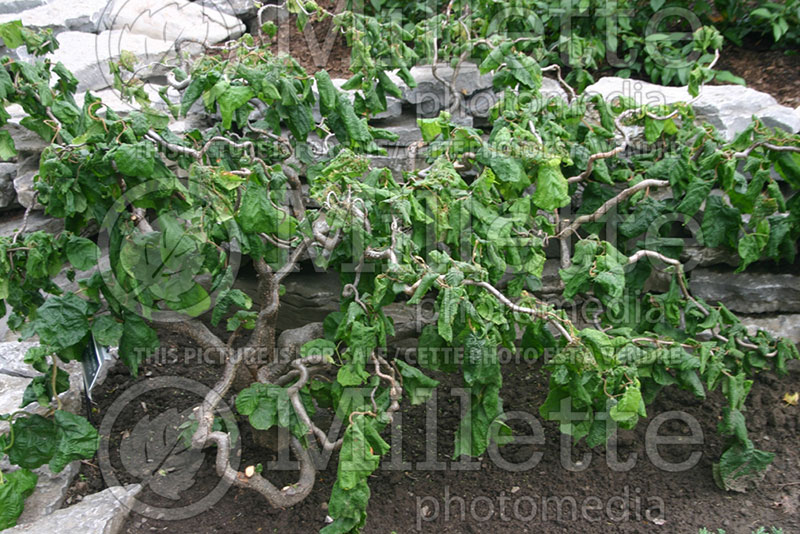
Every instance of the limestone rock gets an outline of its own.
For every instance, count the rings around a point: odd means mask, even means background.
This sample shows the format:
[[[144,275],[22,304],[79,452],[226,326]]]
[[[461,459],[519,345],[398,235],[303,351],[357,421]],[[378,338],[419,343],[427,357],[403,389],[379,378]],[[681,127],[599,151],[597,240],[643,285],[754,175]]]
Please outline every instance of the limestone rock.
[[[130,0],[115,3],[113,8],[106,12],[105,16],[109,29],[119,30],[173,43],[180,40],[185,40],[208,44],[214,44],[241,36],[245,29],[244,25],[235,17],[212,5],[204,5],[183,0],[173,0],[166,2],[159,0]]]
[[[5,530],[3,534],[46,534],[79,532],[83,534],[117,534],[121,529],[130,511],[136,495],[141,491],[141,486],[136,484],[123,487],[117,486],[109,488],[99,493],[88,496],[79,503],[64,509],[58,510],[49,515],[42,518],[35,522],[21,525]]]
[[[0,14],[15,14],[38,7],[44,4],[46,0],[3,0],[0,4]]]
[[[24,363],[24,357],[29,348],[39,345],[35,342],[0,342],[0,374],[14,376],[24,378],[32,378],[40,374],[28,364]]]
[[[437,115],[440,110],[447,109],[451,100],[449,84],[453,76],[453,69],[449,65],[439,64],[436,68],[436,77],[431,65],[418,66],[411,69],[411,74],[417,83],[416,87],[412,89],[402,84],[403,96],[404,100],[416,106],[416,115],[428,117]],[[462,97],[468,97],[479,91],[490,88],[492,84],[492,78],[490,74],[483,75],[479,73],[477,65],[470,63],[463,63],[458,71],[455,82],[455,89]],[[446,82],[444,85],[440,79]]]
[[[386,146],[386,145],[407,147],[422,140],[420,129],[414,116],[407,115],[382,123],[380,127],[390,131],[398,136],[398,140],[394,141],[379,139],[376,142],[380,145]]]
[[[713,248],[696,245],[691,246],[687,245],[683,250],[680,257],[680,261],[684,263],[684,268],[687,273],[697,266],[701,267],[721,264],[725,264],[736,268],[740,262],[740,258],[736,252],[723,247],[719,247]]]
[[[17,175],[13,182],[17,200],[25,209],[31,207],[35,210],[44,210],[43,206],[35,200],[36,191],[34,187],[34,179],[38,172],[40,157],[37,154],[26,159],[20,164]]]
[[[109,4],[109,0],[51,0],[51,1],[19,13],[4,15],[0,16],[0,24],[14,20],[21,20],[24,26],[34,29],[50,28],[57,34],[66,31],[75,31],[91,33],[97,33],[105,29],[102,20],[102,14]]]
[[[18,410],[22,396],[31,379],[1,374],[0,375],[0,414],[7,414],[12,413]],[[0,422],[0,432],[5,432],[8,428],[8,423],[4,422]]]
[[[25,391],[32,378],[41,374],[23,361],[26,353],[29,348],[38,344],[34,342],[2,342],[0,346],[0,414],[16,412],[20,409]],[[83,383],[82,367],[79,362],[71,362],[61,367],[69,376],[70,389],[59,395],[63,409],[75,413],[81,411]],[[23,409],[28,412],[44,415],[49,409],[34,402]],[[7,427],[7,423],[0,423],[0,433]]]
[[[45,231],[51,233],[57,233],[63,230],[65,222],[61,219],[54,219],[46,216],[39,212],[32,211],[29,215],[27,223],[23,235],[29,233],[37,231]],[[24,213],[21,211],[11,214],[4,214],[0,226],[0,235],[5,236],[12,236],[22,225]]]
[[[23,512],[17,520],[18,525],[32,523],[60,509],[63,503],[70,485],[80,470],[80,463],[76,461],[69,464],[59,473],[53,473],[47,465],[32,470],[38,477],[37,485],[33,493],[25,500]],[[0,463],[0,467],[6,472],[17,470],[16,466],[11,466],[6,459]]]
[[[286,293],[282,296],[277,325],[279,330],[283,330],[300,327],[313,322],[321,322],[331,312],[339,310],[339,301],[341,293],[341,286],[337,273],[304,273],[292,275],[286,278],[284,282]]]
[[[277,342],[277,346],[279,357],[284,361],[294,360],[300,356],[300,348],[306,343],[312,340],[324,337],[323,323],[319,322],[313,322],[299,327],[283,331],[278,338]]]
[[[775,336],[785,338],[796,344],[800,343],[800,314],[783,314],[785,315],[765,316],[750,316],[738,315],[750,333],[754,333],[758,329],[766,330]]]
[[[6,124],[2,128],[8,131],[14,141],[15,147],[19,153],[34,153],[41,152],[49,143],[36,133],[21,125],[20,122],[27,115],[23,110],[21,106],[17,104],[11,104],[6,109],[10,116]]]
[[[17,174],[18,168],[18,164],[8,163],[0,163],[0,209],[6,208],[15,205],[17,198],[14,186],[14,179]]]
[[[238,17],[248,17],[256,15],[257,9],[253,0],[202,0],[198,3],[209,9],[216,9],[224,13]]]
[[[500,97],[496,92],[491,89],[485,89],[475,93],[466,100],[465,105],[465,111],[470,115],[477,118],[488,118],[491,107],[494,106]]]
[[[754,114],[768,125],[782,128],[793,133],[800,131],[800,118],[794,109],[780,105],[771,95],[749,88],[735,85],[707,86],[703,87],[700,97],[693,105],[699,119],[707,121],[719,129],[720,133],[729,140],[748,126]],[[587,94],[601,94],[607,101],[622,96],[633,98],[639,104],[663,105],[679,102],[689,102],[692,98],[685,87],[667,87],[636,80],[613,77],[604,77],[585,89]]]
[[[752,273],[722,273],[705,268],[698,268],[691,271],[690,287],[691,291],[711,304],[721,302],[734,312],[749,313],[800,312],[800,275],[792,274]]]
[[[108,67],[109,60],[117,60],[123,50],[132,52],[138,60],[137,66],[151,65],[157,62],[166,63],[174,53],[174,42],[132,32],[129,27],[122,30],[104,31],[98,35],[76,32],[64,32],[58,36],[61,46],[52,56],[53,62],[60,61],[79,79],[78,92],[100,89],[111,86],[114,82]],[[145,69],[139,74],[143,79],[159,71],[154,66],[153,69]]]

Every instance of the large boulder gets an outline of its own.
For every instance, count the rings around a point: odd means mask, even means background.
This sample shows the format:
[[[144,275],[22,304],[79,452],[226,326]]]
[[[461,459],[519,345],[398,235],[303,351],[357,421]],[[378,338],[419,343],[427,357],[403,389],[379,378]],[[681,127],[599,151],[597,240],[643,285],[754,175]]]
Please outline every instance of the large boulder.
[[[199,0],[199,3],[205,7],[215,9],[227,14],[242,18],[256,16],[258,9],[255,4],[254,0]]]
[[[56,33],[67,31],[75,31],[96,33],[105,29],[102,20],[102,14],[109,4],[109,0],[54,0],[19,13],[9,14],[0,16],[0,24],[14,20],[21,20],[24,26],[34,29],[50,28]]]
[[[789,107],[779,105],[775,98],[768,94],[749,88],[736,85],[704,86],[698,99],[693,105],[698,117],[708,122],[717,128],[724,137],[730,140],[750,124],[752,116],[759,118],[768,126],[781,128],[792,133],[800,132],[800,113]],[[642,81],[615,77],[604,77],[585,89],[586,94],[599,94],[609,101],[622,96],[633,98],[637,104],[663,105],[690,101],[692,98],[686,87],[666,87]]]
[[[226,13],[214,6],[192,3],[186,0],[172,0],[168,2],[161,0],[132,0],[122,1],[118,0],[104,14],[104,21],[110,29],[123,31],[173,43],[180,40],[185,40],[208,44],[214,44],[241,36],[245,30],[244,24],[234,16]]]
[[[147,35],[132,32],[129,27],[124,30],[118,29],[103,32],[97,35],[78,32],[65,32],[59,35],[60,48],[52,54],[52,60],[62,62],[79,79],[78,92],[109,87],[114,83],[109,68],[109,60],[118,60],[123,50],[131,52],[135,55],[139,66],[150,65],[157,63],[166,63],[174,54],[174,41],[161,39]],[[141,78],[160,72],[156,66],[138,73]]]

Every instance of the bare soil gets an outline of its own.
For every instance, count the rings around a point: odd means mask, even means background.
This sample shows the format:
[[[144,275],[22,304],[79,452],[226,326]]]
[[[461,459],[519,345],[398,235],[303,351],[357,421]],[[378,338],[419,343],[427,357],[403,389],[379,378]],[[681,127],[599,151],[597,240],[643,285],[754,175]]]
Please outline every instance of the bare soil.
[[[711,467],[724,446],[716,431],[724,401],[717,391],[702,403],[683,391],[671,388],[664,391],[635,430],[620,432],[617,456],[621,463],[636,457],[633,469],[617,473],[609,466],[607,450],[578,444],[570,453],[574,463],[590,452],[582,471],[571,472],[560,464],[561,436],[556,425],[544,422],[544,441],[539,444],[513,444],[499,449],[502,459],[519,464],[541,452],[542,459],[518,471],[505,470],[487,455],[475,461],[476,470],[459,470],[450,456],[460,411],[459,398],[449,390],[462,384],[456,376],[441,375],[436,410],[438,421],[433,434],[425,435],[426,412],[423,406],[403,406],[402,437],[392,443],[413,466],[398,470],[387,468],[389,460],[370,479],[371,496],[366,533],[410,533],[535,532],[572,534],[626,533],[696,534],[700,527],[723,528],[730,534],[746,534],[760,525],[782,527],[786,534],[800,532],[800,456],[797,445],[800,408],[783,403],[782,394],[800,389],[800,375],[796,372],[780,379],[769,372],[758,376],[747,403],[749,433],[758,448],[776,453],[776,459],[756,488],[744,494],[722,492],[713,482]],[[232,488],[217,502],[198,515],[179,521],[160,520],[133,513],[121,531],[126,534],[165,532],[177,534],[250,533],[313,533],[325,526],[328,499],[336,474],[336,461],[319,473],[314,491],[304,502],[288,510],[274,510],[257,493]],[[121,483],[140,482],[123,467],[117,451],[144,417],[151,419],[173,407],[180,412],[194,406],[200,398],[183,390],[159,389],[136,398],[119,415],[109,436],[113,472]],[[162,376],[184,376],[210,386],[216,381],[221,367],[199,363],[190,357],[173,363],[153,361],[144,365],[138,378],[133,378],[123,366],[116,367],[95,396],[95,424],[99,423],[113,401],[131,386]],[[510,409],[528,412],[538,418],[538,409],[547,395],[547,379],[539,362],[523,361],[505,366],[502,396]],[[658,447],[661,458],[674,464],[688,459],[692,453],[700,453],[696,466],[682,472],[660,470],[645,450],[645,435],[655,416],[672,411],[684,412],[702,428],[702,442],[691,444],[690,427],[676,419],[662,425],[659,435],[675,436],[686,442]],[[213,468],[213,450],[208,452],[191,485],[173,502],[146,487],[139,499],[154,506],[185,507],[209,493],[220,482]],[[68,496],[67,505],[106,487],[97,459],[85,463]],[[274,452],[253,446],[246,421],[239,421],[243,439],[242,467],[275,459]],[[419,466],[434,443],[436,460],[447,466],[445,470],[426,470]],[[294,472],[268,472],[268,476],[278,488],[294,482]],[[164,347],[182,350],[182,339],[166,336]],[[518,420],[512,426],[517,434],[530,435],[531,429]]]

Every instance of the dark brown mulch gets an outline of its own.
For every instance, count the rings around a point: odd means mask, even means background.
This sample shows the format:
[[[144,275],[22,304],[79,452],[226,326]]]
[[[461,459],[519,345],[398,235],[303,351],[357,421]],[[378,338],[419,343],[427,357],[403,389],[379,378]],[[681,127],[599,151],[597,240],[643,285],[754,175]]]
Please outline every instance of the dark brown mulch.
[[[718,70],[728,70],[746,80],[748,86],[770,94],[776,98],[780,104],[796,108],[800,105],[800,52],[780,49],[773,50],[762,44],[754,42],[743,48],[728,43],[724,49],[718,66]]]
[[[274,52],[285,52],[289,54],[311,74],[319,70],[326,70],[332,78],[349,78],[352,74],[349,69],[350,63],[350,50],[340,28],[334,25],[331,17],[320,21],[315,18],[308,22],[303,31],[299,31],[294,16],[282,23],[277,35],[271,38],[265,36],[264,42],[269,42]],[[319,5],[335,13],[341,10],[344,5],[342,1],[338,2],[341,6],[337,8],[337,0],[319,0]]]

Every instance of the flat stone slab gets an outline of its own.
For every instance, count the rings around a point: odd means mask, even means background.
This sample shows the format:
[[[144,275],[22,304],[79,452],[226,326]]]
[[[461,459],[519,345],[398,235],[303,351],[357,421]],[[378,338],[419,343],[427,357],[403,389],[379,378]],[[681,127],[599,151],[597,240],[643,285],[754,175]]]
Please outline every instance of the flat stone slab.
[[[26,234],[37,231],[45,231],[51,233],[57,233],[63,230],[64,224],[63,219],[54,219],[46,216],[40,212],[32,211],[29,215],[23,234]],[[5,213],[0,220],[0,235],[7,236],[12,236],[22,226],[24,215],[23,210],[15,213]]]
[[[784,312],[800,312],[800,275],[790,274],[755,273],[725,273],[704,268],[697,268],[690,273],[690,289],[694,295],[702,298],[712,305],[721,302],[732,311],[750,314]]]
[[[14,141],[15,147],[19,153],[40,153],[49,143],[36,133],[20,124],[20,121],[27,115],[19,104],[12,104],[5,109],[9,113],[10,117],[2,129],[7,130]]]
[[[35,534],[75,533],[86,534],[115,534],[119,533],[130,511],[132,503],[136,496],[141,490],[141,486],[137,484],[124,487],[116,486],[86,497],[79,503],[64,509],[58,510],[32,523],[22,524],[4,531],[4,534],[16,534],[20,533]]]
[[[766,330],[775,336],[785,338],[796,344],[800,343],[800,314],[784,314],[772,317],[754,316],[749,316],[739,315],[740,320],[748,329],[749,333],[754,333],[759,329]]]
[[[698,117],[707,121],[719,129],[720,133],[730,140],[749,125],[754,114],[768,126],[778,127],[793,133],[800,131],[800,115],[792,108],[779,105],[776,99],[770,95],[753,89],[736,85],[704,86],[699,98],[693,105]],[[601,94],[607,101],[621,96],[633,98],[637,104],[663,105],[690,101],[692,98],[685,87],[666,87],[638,80],[615,77],[604,77],[586,88],[586,94]]]

